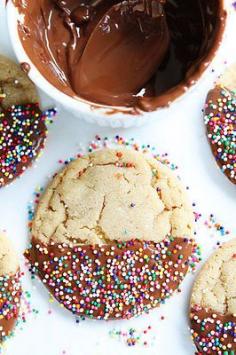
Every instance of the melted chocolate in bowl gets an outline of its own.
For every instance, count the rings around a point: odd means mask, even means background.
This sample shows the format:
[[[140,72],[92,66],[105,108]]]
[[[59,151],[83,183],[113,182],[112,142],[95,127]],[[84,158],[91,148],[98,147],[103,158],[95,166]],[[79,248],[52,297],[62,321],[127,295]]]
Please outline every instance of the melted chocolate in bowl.
[[[221,41],[225,23],[226,14],[223,7],[223,0],[167,0],[163,5],[170,37],[170,41],[165,57],[157,67],[155,74],[135,92],[116,96],[109,93],[102,95],[91,95],[87,96],[85,92],[80,91],[75,74],[88,41],[96,26],[112,6],[121,2],[116,0],[64,0],[12,0],[18,8],[20,13],[25,15],[23,23],[19,23],[19,33],[24,49],[31,60],[41,73],[51,84],[64,93],[73,97],[77,96],[96,104],[125,107],[130,108],[130,112],[153,111],[159,107],[166,106],[186,91],[186,87],[190,87],[198,79],[212,59]],[[91,57],[90,67],[98,61],[106,63],[107,73],[111,86],[114,75],[111,69],[114,65],[108,66],[105,56],[100,56],[99,43],[95,43],[98,49],[96,58]],[[115,47],[111,49],[114,53],[109,53],[110,57],[120,63],[125,60],[121,46],[118,52]],[[108,28],[104,25],[104,35],[111,41],[116,23],[109,19]],[[95,82],[99,90],[99,79]],[[126,74],[123,80],[129,80]]]

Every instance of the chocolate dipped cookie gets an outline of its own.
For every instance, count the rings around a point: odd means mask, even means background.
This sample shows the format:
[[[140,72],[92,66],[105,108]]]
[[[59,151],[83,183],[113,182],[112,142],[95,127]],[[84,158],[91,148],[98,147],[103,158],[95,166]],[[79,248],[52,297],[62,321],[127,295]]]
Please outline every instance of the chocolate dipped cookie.
[[[57,300],[72,313],[98,319],[113,319],[128,318],[148,311],[170,297],[179,286],[188,270],[192,260],[192,255],[196,248],[193,238],[193,213],[184,189],[172,171],[161,163],[143,154],[128,150],[113,150],[107,149],[87,155],[72,162],[56,175],[40,200],[33,222],[31,248],[24,253],[30,262],[32,272],[37,274]]]
[[[47,115],[41,111],[38,103],[39,99],[35,86],[30,80],[25,72],[16,64],[6,57],[0,56],[0,188],[8,184],[23,173],[32,163],[38,156],[44,147],[47,134],[47,128],[45,122]]]
[[[236,65],[233,65],[225,72],[220,80],[214,88],[208,94],[205,107],[204,121],[206,126],[208,139],[214,156],[219,167],[232,183],[236,184]]]
[[[190,317],[192,337],[200,354],[218,355],[223,354],[233,355],[236,351],[236,239],[222,245],[209,259],[203,267],[195,282],[192,293],[190,305]]]
[[[18,259],[13,247],[9,241],[4,234],[0,232],[0,344],[11,335],[19,314],[21,293],[22,293],[19,277],[20,276]]]

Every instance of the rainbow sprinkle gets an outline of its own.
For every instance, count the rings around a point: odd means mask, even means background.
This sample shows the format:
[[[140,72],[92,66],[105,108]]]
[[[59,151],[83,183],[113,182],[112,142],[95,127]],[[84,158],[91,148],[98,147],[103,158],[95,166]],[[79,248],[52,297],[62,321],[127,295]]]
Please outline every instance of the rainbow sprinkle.
[[[190,267],[194,267],[198,261],[198,249],[193,241],[183,238],[170,238],[158,243],[131,240],[127,242],[116,242],[112,244],[71,246],[64,244],[51,244],[46,246],[33,240],[31,249],[27,250],[25,255],[30,261],[31,265],[30,270],[33,275],[38,274],[44,283],[60,303],[74,314],[85,315],[90,318],[107,319],[129,318],[147,311],[168,299],[178,287]]]
[[[0,340],[2,339],[4,340],[11,335],[11,332],[15,324],[19,312],[21,295],[22,294],[20,281],[19,280],[20,274],[14,275],[8,275],[0,276]],[[5,328],[8,328],[7,332],[6,333]]]
[[[224,227],[221,223],[219,223],[214,215],[215,214],[210,214],[207,220],[204,221],[204,226],[208,229],[212,230],[216,232],[221,236],[226,236],[230,234],[230,231]]]
[[[130,328],[126,331],[124,331],[117,329],[114,328],[108,332],[111,339],[116,339],[123,343],[129,347],[133,347],[138,345],[141,346],[148,347],[153,344],[153,342],[155,339],[155,337],[149,333],[152,331],[152,327],[150,324],[149,326],[143,329],[144,330],[139,330],[134,328]]]
[[[236,315],[225,315],[209,310],[196,306],[191,309],[190,317],[191,321],[191,334],[194,342],[199,350],[199,354],[203,354],[201,353],[212,355],[212,354],[225,355],[236,355]]]

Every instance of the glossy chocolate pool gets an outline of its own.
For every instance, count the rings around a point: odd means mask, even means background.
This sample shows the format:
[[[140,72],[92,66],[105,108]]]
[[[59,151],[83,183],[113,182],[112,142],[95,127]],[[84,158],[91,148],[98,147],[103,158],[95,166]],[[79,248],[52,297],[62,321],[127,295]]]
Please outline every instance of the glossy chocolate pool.
[[[45,78],[58,89],[64,93],[73,97],[77,96],[88,100],[93,104],[98,104],[131,108],[129,112],[153,111],[160,107],[166,106],[186,91],[186,89],[195,83],[211,61],[221,41],[225,23],[226,14],[223,8],[223,0],[168,0],[162,4],[170,35],[170,40],[166,54],[160,65],[157,65],[156,72],[134,92],[127,94],[112,95],[109,91],[104,95],[98,95],[96,90],[94,95],[87,95],[79,90],[76,80],[76,71],[82,57],[88,41],[96,26],[110,8],[120,1],[110,0],[99,1],[85,0],[12,0],[19,10],[19,12],[25,14],[23,23],[19,21],[19,33],[24,49],[31,60]],[[109,78],[111,85],[114,75],[104,56],[99,57],[100,53],[99,43],[96,43],[97,56],[91,58],[91,66],[96,65],[96,61],[104,61],[104,71]],[[116,52],[115,60],[120,63],[124,58],[121,45],[121,50]],[[104,34],[110,42],[113,33],[104,28]],[[124,80],[129,80],[129,76],[125,75]],[[99,79],[96,83],[99,89]]]

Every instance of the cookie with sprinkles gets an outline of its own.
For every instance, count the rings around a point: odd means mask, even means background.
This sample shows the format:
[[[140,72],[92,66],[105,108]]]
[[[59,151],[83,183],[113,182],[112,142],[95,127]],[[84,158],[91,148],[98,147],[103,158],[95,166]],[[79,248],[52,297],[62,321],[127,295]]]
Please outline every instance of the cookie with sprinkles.
[[[39,97],[35,86],[28,77],[24,70],[18,65],[7,57],[0,55],[0,108],[6,109],[16,104],[21,105],[31,103],[35,103],[39,102]]]
[[[40,109],[38,104],[28,104],[24,105],[15,105],[1,112],[0,113],[0,188],[11,182],[25,171],[32,163],[32,161],[36,159],[44,146],[47,134],[47,128],[45,122],[47,115],[43,114]]]
[[[19,265],[17,256],[10,242],[3,233],[0,232],[0,343],[7,339],[11,335],[17,320],[20,308],[20,302],[22,290],[21,290]]]
[[[200,354],[223,355],[232,355],[236,354],[236,239],[231,241],[222,245],[209,259],[203,267],[195,282],[192,292],[190,310],[190,317],[192,337]]]
[[[39,97],[36,88],[22,68],[8,58],[0,55],[0,188],[9,183],[24,172],[32,163],[32,162],[39,154],[44,147],[45,140],[47,135],[47,129],[45,120],[55,115],[56,111],[54,109],[46,111],[42,113],[39,107]]]
[[[40,200],[33,222],[31,248],[24,253],[30,263],[31,273],[36,273],[58,301],[74,314],[99,319],[125,319],[148,311],[170,297],[179,286],[190,266],[194,266],[197,249],[193,239],[193,213],[185,191],[179,180],[172,171],[161,163],[147,155],[129,150],[117,150],[105,149],[80,158],[72,162],[56,175]]]
[[[207,130],[208,139],[214,156],[217,163],[223,172],[229,179],[232,183],[236,184],[236,66],[234,65],[228,69],[222,77],[219,83],[208,94],[206,102],[204,120]]]

